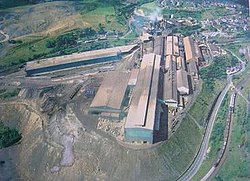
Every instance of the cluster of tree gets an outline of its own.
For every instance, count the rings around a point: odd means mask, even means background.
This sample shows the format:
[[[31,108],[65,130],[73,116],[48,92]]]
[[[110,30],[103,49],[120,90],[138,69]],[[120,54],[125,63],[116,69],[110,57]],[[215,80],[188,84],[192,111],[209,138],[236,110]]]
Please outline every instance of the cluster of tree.
[[[1,93],[1,90],[0,93],[0,100],[3,99],[8,99],[14,97],[15,97],[19,94],[20,90],[20,88],[16,88],[18,89],[14,89],[13,91],[5,91]]]
[[[0,121],[0,149],[6,147],[10,146],[16,143],[20,140],[21,140],[22,136],[21,135],[16,129],[12,128],[10,128],[4,125],[3,122]]]
[[[211,65],[208,67],[201,69],[200,74],[201,72],[201,77],[202,79],[205,83],[206,88],[210,91],[212,91],[214,90],[215,82],[216,80],[220,80],[225,79],[227,75],[226,74],[226,68],[235,64],[235,59],[225,56],[220,56],[222,57],[216,57]]]
[[[172,29],[172,33],[180,33],[184,35],[185,36],[189,36],[197,32],[202,31],[202,29],[201,25],[197,24],[199,25],[189,26],[181,26],[175,27]]]
[[[74,45],[78,44],[77,43],[77,37],[72,33],[66,33],[68,34],[64,34],[59,36],[55,39],[49,40],[47,41],[46,46],[48,48],[63,47],[63,48],[66,47]]]

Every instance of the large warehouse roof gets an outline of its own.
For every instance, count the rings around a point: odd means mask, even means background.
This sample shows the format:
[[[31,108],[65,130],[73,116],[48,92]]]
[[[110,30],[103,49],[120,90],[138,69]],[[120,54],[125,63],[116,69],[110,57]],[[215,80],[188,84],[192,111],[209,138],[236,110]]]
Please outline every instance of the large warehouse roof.
[[[139,69],[133,69],[132,68],[131,73],[129,80],[128,85],[136,85],[137,79],[139,73]]]
[[[104,108],[118,110],[122,107],[121,106],[125,93],[130,75],[130,73],[118,71],[114,71],[116,72],[109,72],[105,77],[101,85],[98,90],[96,95],[90,106],[90,109],[100,108]]]
[[[185,37],[184,36],[183,40],[185,52],[186,57],[186,61],[195,60],[196,60],[196,55],[194,43],[193,39],[189,36]]]
[[[168,72],[164,74],[164,91],[163,96],[164,100],[172,100],[177,101],[177,89],[176,72],[176,62],[173,58],[173,56],[171,56],[170,61],[170,65],[169,70]]]
[[[184,69],[185,71],[186,67],[186,66],[184,58],[183,58],[179,56],[178,58],[177,56],[177,69]]]
[[[125,53],[130,51],[137,45],[126,45],[128,46],[123,46],[111,48],[97,50],[84,52],[80,53],[76,53],[69,55],[61,56],[50,58],[32,61],[31,62],[27,62],[26,70],[33,69],[41,68],[42,67],[46,67],[63,64],[67,63],[71,63],[85,60],[94,59],[102,57],[109,56],[117,55],[117,53]]]
[[[156,37],[154,40],[154,53],[157,55],[162,55],[163,39],[162,37]]]
[[[191,60],[188,65],[189,65],[189,70],[191,73],[198,74],[198,68],[196,62],[197,61]]]
[[[159,75],[160,65],[160,57],[159,55],[151,54],[145,54],[143,57],[142,63],[140,69],[136,86],[134,91],[133,94],[131,103],[125,126],[125,128],[144,128],[152,130],[154,129],[154,125],[156,108],[158,88]]]
[[[177,90],[178,88],[179,92],[189,94],[189,87],[188,83],[187,72],[185,70],[181,69],[179,70],[177,70]],[[185,89],[187,91],[181,91]]]
[[[165,42],[165,54],[168,55],[172,55],[173,53],[173,37],[171,36],[167,36]]]
[[[161,57],[156,55],[154,69],[154,71],[152,80],[151,91],[150,95],[148,108],[146,122],[146,128],[153,129],[154,127],[155,119],[156,117],[157,107],[158,89],[159,83],[160,65]]]
[[[177,36],[173,36],[173,55],[179,56],[179,44],[178,37]]]

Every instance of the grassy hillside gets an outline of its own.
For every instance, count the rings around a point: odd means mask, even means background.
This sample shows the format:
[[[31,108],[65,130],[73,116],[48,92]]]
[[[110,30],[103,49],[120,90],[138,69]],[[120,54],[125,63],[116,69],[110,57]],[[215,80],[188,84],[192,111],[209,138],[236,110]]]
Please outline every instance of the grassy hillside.
[[[106,42],[95,42],[91,44],[83,44],[77,45],[77,41],[83,42],[89,39],[94,39],[98,37],[99,32],[119,32],[125,35],[128,30],[127,20],[136,5],[137,4],[122,4],[118,1],[111,1],[89,0],[88,1],[68,2],[57,2],[43,3],[32,6],[25,6],[17,8],[13,8],[8,10],[0,10],[3,20],[2,29],[13,39],[18,41],[12,41],[9,51],[1,58],[0,62],[1,72],[10,69],[16,70],[21,64],[35,59],[59,55],[68,54],[79,51],[84,51],[94,49],[98,49],[116,45],[120,45],[128,43],[128,40],[114,40]],[[67,36],[69,35],[74,37],[74,44],[69,46],[64,46],[63,52],[60,48],[56,49],[47,45],[48,41],[56,39],[63,36]],[[85,32],[86,28],[92,28],[95,32],[95,36],[86,36],[81,32]],[[130,33],[124,38],[135,38]]]

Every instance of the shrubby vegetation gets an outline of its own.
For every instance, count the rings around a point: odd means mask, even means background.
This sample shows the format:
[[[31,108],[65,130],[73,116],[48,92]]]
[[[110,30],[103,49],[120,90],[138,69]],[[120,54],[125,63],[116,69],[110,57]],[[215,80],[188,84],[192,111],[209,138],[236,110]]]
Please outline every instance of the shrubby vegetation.
[[[189,36],[197,32],[199,32],[203,29],[201,29],[201,25],[195,25],[193,26],[182,26],[174,27],[172,31],[172,33],[180,33],[185,36]]]
[[[22,137],[20,133],[15,129],[14,128],[10,128],[4,125],[3,122],[0,121],[0,149],[6,147],[10,146],[14,144],[20,140],[21,140]]]
[[[14,89],[13,91],[8,91],[5,89],[0,89],[0,101],[2,99],[6,99],[17,96],[19,94],[20,90],[20,88],[16,88],[18,89]]]
[[[202,69],[201,70],[201,77],[208,89],[208,90],[213,91],[215,84],[215,80],[221,80],[226,78],[226,68],[229,66],[235,66],[238,61],[238,60],[233,57],[229,56],[223,56],[219,57],[215,57],[215,58],[213,62],[209,67]]]

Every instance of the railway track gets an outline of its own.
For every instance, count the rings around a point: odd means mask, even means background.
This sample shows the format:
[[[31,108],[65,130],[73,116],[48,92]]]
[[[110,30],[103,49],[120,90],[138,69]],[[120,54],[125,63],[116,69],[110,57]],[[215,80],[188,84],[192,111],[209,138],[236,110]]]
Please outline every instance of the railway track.
[[[235,102],[237,93],[235,91],[231,96],[229,108],[229,111],[226,123],[226,126],[224,132],[224,140],[223,145],[220,151],[220,153],[217,159],[212,167],[208,172],[201,180],[201,181],[205,181],[210,180],[212,176],[213,176],[217,173],[221,166],[224,162],[226,155],[228,148],[229,150],[230,133],[232,128],[232,124],[233,116],[235,108]]]

